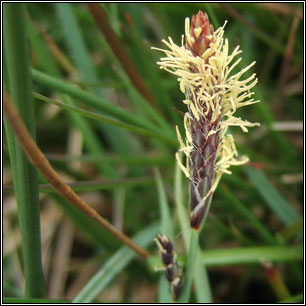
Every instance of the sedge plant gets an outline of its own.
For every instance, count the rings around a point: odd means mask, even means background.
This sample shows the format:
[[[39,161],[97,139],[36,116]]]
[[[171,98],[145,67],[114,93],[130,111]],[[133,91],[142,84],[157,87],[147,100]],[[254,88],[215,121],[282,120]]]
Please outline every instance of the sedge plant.
[[[162,69],[178,77],[180,89],[185,96],[183,102],[187,107],[187,111],[184,116],[185,141],[182,137],[178,127],[176,127],[177,136],[180,146],[179,151],[184,153],[186,160],[184,164],[181,160],[178,152],[176,156],[179,166],[189,180],[191,238],[185,277],[182,294],[179,301],[184,303],[189,301],[192,282],[196,261],[199,234],[206,220],[213,195],[223,174],[231,174],[230,166],[246,164],[249,159],[245,156],[238,156],[233,136],[229,132],[229,127],[236,126],[241,128],[243,132],[247,132],[249,127],[259,126],[259,123],[252,123],[234,115],[238,108],[259,102],[253,98],[251,90],[258,82],[255,74],[243,79],[243,75],[256,63],[254,62],[234,74],[233,70],[243,58],[237,56],[242,52],[238,46],[230,54],[228,40],[223,37],[226,23],[215,31],[206,14],[200,11],[191,19],[185,18],[185,35],[182,35],[181,46],[176,45],[171,38],[162,41],[168,49],[152,48],[166,54],[157,63]],[[171,289],[174,284],[170,283]]]

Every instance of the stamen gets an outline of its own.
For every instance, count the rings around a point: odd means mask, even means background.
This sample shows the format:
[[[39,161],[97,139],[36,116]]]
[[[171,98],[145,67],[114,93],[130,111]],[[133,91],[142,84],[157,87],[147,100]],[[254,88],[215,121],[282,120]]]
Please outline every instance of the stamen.
[[[200,215],[207,214],[207,205],[223,174],[231,174],[230,166],[245,164],[248,160],[246,156],[239,158],[232,135],[228,134],[228,127],[237,126],[241,128],[243,132],[247,132],[249,127],[259,126],[259,123],[252,123],[234,116],[238,108],[260,102],[250,98],[254,93],[250,91],[258,81],[254,74],[241,81],[241,77],[255,64],[255,61],[233,75],[231,74],[241,61],[242,57],[236,58],[242,52],[238,46],[229,55],[229,42],[224,38],[224,29],[228,21],[214,32],[206,14],[200,12],[194,16],[191,23],[189,18],[185,18],[185,35],[181,35],[181,46],[177,46],[170,37],[164,43],[168,50],[153,48],[166,54],[158,63],[161,69],[177,76],[179,83],[180,89],[185,95],[184,103],[188,109],[184,117],[184,125],[186,137],[184,141],[177,126],[176,131],[181,150],[187,158],[184,166],[177,152],[176,157],[179,166],[193,185],[193,199],[191,215],[191,226],[197,228],[201,225]]]

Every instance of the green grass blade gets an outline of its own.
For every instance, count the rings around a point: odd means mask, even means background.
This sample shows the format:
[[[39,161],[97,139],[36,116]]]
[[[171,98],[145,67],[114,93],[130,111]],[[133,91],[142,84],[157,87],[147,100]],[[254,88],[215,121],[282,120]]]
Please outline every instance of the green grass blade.
[[[99,84],[98,79],[94,67],[87,50],[80,30],[76,19],[73,13],[72,5],[68,3],[55,3],[56,12],[61,25],[64,32],[64,36],[67,47],[76,66],[80,72],[82,81],[84,79],[88,83]],[[96,94],[104,96],[102,89],[94,87],[94,90]]]
[[[11,158],[11,162],[16,162],[15,171],[13,168],[14,183],[18,207],[18,215],[21,232],[25,279],[25,297],[42,297],[44,294],[45,286],[42,268],[41,253],[40,228],[40,212],[38,190],[37,172],[30,163],[19,144],[16,141],[15,148],[11,148],[10,153],[15,153],[15,157]],[[17,107],[23,120],[31,134],[35,137],[35,125],[34,106],[32,96],[32,86],[31,77],[29,69],[28,50],[28,44],[25,31],[25,14],[24,5],[15,3],[6,3],[4,6],[4,43],[6,50],[7,69],[9,76],[9,90],[11,98]],[[11,146],[14,146],[14,142],[11,142]]]
[[[247,207],[247,206],[242,203],[229,189],[220,187],[217,191],[218,191],[226,201],[226,202],[244,218],[249,221],[256,230],[263,240],[267,242],[268,243],[274,244],[276,240],[273,236],[266,228],[250,211]]]
[[[161,218],[161,233],[162,235],[166,235],[170,237],[174,245],[175,245],[175,241],[174,228],[171,217],[171,215],[167,198],[163,181],[158,168],[154,168],[155,181],[157,186],[158,195],[159,201],[159,207]]]
[[[283,300],[279,301],[279,303],[284,303],[288,304],[297,303],[303,303],[304,299],[304,294],[302,293],[299,294],[294,296],[291,296],[290,298]]]
[[[85,145],[89,152],[93,154],[100,154],[106,152],[102,145],[100,140],[94,132],[86,118],[85,118],[78,113],[69,111],[68,110],[67,114],[69,118],[77,130],[78,129],[82,133]],[[96,165],[100,171],[102,175],[106,175],[108,177],[117,177],[118,174],[115,168],[111,164],[101,162],[97,162]],[[66,106],[70,106],[70,109],[75,107],[73,105],[74,103],[69,96],[65,95],[63,98]]]
[[[273,263],[285,263],[301,261],[303,260],[303,245],[287,246],[275,245],[277,246],[258,246],[235,248],[224,248],[201,251],[200,257],[203,262],[208,266],[217,266],[238,265],[261,264],[262,260],[270,261]],[[158,261],[158,256],[151,256],[148,261],[148,262],[152,269]],[[184,262],[186,258],[179,257],[179,262]]]
[[[303,248],[301,244],[297,246],[265,246],[253,247],[235,248],[227,249],[207,250],[202,253],[202,259],[207,265],[212,266],[224,265],[245,264],[256,263],[260,264],[262,260],[265,260],[273,262],[278,262],[301,261],[303,258]]]
[[[192,230],[191,232],[190,245],[188,253],[186,269],[184,280],[183,290],[179,300],[180,303],[188,303],[190,299],[192,283],[194,279],[194,276],[196,269],[197,256],[199,255],[198,251],[199,245],[198,247],[199,241],[199,232]]]
[[[158,286],[158,303],[164,303],[162,304],[168,303],[172,303],[172,298],[170,293],[169,284],[169,283],[164,273],[160,275]],[[159,264],[160,266],[160,262],[159,260]]]
[[[144,113],[151,120],[156,123],[162,128],[166,131],[165,132],[173,135],[173,132],[170,125],[160,113],[152,107],[152,105],[145,100],[142,96],[135,88],[131,83],[129,79],[126,74],[121,70],[119,68],[117,72],[120,78],[124,83],[129,96],[131,101],[133,104],[135,108],[139,110],[139,112]]]
[[[73,301],[75,303],[88,303],[92,302],[97,295],[127,266],[136,256],[134,252],[126,247],[122,247],[109,259],[97,273],[87,284],[79,293]],[[147,227],[137,234],[134,238],[135,242],[142,247],[147,247],[151,243],[158,230],[159,225],[154,224]]]
[[[245,166],[245,170],[251,181],[254,185],[257,190],[265,201],[265,202],[272,212],[276,214],[283,223],[288,226],[293,224],[295,222],[301,217],[295,209],[276,189],[270,182],[264,174],[259,170]]]
[[[81,101],[105,113],[123,121],[130,124],[152,131],[162,133],[164,132],[157,128],[153,125],[143,120],[137,116],[117,106],[111,104],[105,99],[92,94],[86,91],[77,88],[61,80],[48,75],[33,69],[32,70],[32,75],[34,80],[39,83],[54,89],[65,93],[72,97]],[[172,144],[177,147],[177,142],[174,137],[167,137]]]
[[[101,162],[106,162],[114,164],[125,165],[123,164],[130,165],[137,165],[135,164],[144,165],[168,165],[166,166],[172,165],[172,158],[169,156],[159,154],[157,155],[150,155],[146,156],[142,155],[127,156],[118,154],[105,155],[99,154],[82,154],[82,156],[78,155],[49,154],[47,152],[46,156],[49,161],[62,162],[66,162],[75,160],[79,161],[90,162],[95,162],[101,160]]]
[[[29,18],[27,18],[26,21],[26,25],[27,33],[29,37],[31,47],[31,51],[35,54],[35,56],[37,59],[37,63],[40,68],[47,73],[51,75],[57,76],[60,75],[60,71],[59,67],[55,64],[52,56],[51,55],[45,42],[39,34],[32,23],[31,23]]]
[[[62,103],[58,101],[53,100],[43,96],[37,93],[33,93],[34,97],[42,101],[48,102],[70,111],[88,118],[92,119],[109,124],[113,126],[119,127],[131,132],[145,136],[161,140],[171,144],[175,142],[174,138],[165,137],[163,134],[159,133],[151,132],[147,130],[115,119],[80,108],[73,105],[66,100],[66,103]],[[82,119],[78,116],[74,119],[78,118],[77,122],[82,122]],[[86,141],[86,136],[85,139]]]
[[[129,188],[135,186],[144,186],[148,185],[153,184],[153,178],[149,177],[142,177],[138,178],[133,178],[111,179],[105,179],[91,181],[72,183],[68,184],[74,192],[84,192],[102,190],[109,190],[113,189],[115,190],[120,187],[124,187]],[[43,184],[39,186],[39,192],[44,193],[50,193],[55,194],[56,192],[53,187],[49,184]]]
[[[56,204],[73,223],[79,229],[86,235],[87,235],[94,244],[100,248],[107,248],[114,249],[119,247],[120,243],[118,240],[114,239],[112,235],[98,224],[78,209],[73,206],[69,203],[63,198],[57,194],[52,194],[52,198],[54,199]]]
[[[67,300],[61,299],[48,299],[30,298],[22,298],[8,297],[4,297],[3,300],[4,304],[45,304],[63,304],[70,303],[72,302]]]
[[[279,234],[283,240],[287,241],[291,239],[296,236],[301,236],[303,232],[303,220],[305,220],[301,217],[300,219],[291,225],[282,230]]]
[[[175,184],[174,188],[175,202],[178,216],[180,224],[180,226],[184,240],[185,247],[187,248],[189,244],[190,232],[190,226],[188,216],[188,214],[185,207],[183,203],[184,199],[182,179],[182,172],[177,162],[176,161],[175,172]]]
[[[194,274],[195,294],[196,294],[197,302],[200,303],[212,303],[212,296],[211,287],[205,261],[201,259],[201,250],[198,250],[196,265],[196,270]]]
[[[70,52],[76,67],[79,69],[82,80],[87,83],[97,84],[102,83],[98,78],[93,63],[90,58],[90,55],[88,51],[76,18],[71,4],[65,3],[55,3],[57,14],[65,34],[65,41]],[[123,131],[116,128],[110,128],[109,126],[102,124],[102,127],[108,140],[116,149],[118,151],[122,153],[122,148],[124,147],[126,152],[131,150],[131,143],[130,139],[132,136]],[[102,88],[94,87],[91,89],[99,96],[105,97],[104,90],[103,92]]]

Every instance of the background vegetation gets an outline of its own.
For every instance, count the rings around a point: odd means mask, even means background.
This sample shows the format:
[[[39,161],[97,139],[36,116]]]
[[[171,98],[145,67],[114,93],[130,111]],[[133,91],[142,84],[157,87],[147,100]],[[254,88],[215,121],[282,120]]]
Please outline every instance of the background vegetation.
[[[28,167],[9,126],[6,122],[4,139],[3,268],[4,302],[29,302],[38,297],[47,303],[51,299],[110,302],[142,302],[169,301],[168,286],[161,274],[154,271],[154,266],[162,266],[153,239],[157,231],[173,236],[181,265],[185,264],[186,215],[188,200],[188,182],[176,167],[174,155],[178,146],[175,134],[175,124],[182,128],[183,97],[175,78],[159,70],[156,62],[161,55],[150,47],[162,47],[161,39],[171,36],[179,45],[184,28],[184,19],[205,10],[216,29],[228,20],[224,33],[232,50],[239,44],[243,52],[242,67],[256,60],[254,70],[260,79],[255,91],[260,103],[239,110],[241,118],[262,123],[260,128],[252,128],[247,135],[238,129],[233,130],[239,152],[250,157],[251,163],[242,167],[232,167],[233,175],[224,175],[215,194],[208,219],[200,236],[201,254],[191,301],[197,302],[210,301],[228,303],[273,303],[279,301],[301,302],[303,298],[302,232],[303,228],[303,176],[302,172],[303,148],[302,125],[303,115],[303,8],[301,3],[195,4],[150,3],[145,4],[109,3],[100,5],[109,17],[109,23],[97,24],[94,18],[96,7],[90,9],[84,4],[31,3],[25,6],[18,4],[4,11],[4,80],[9,93],[32,132],[36,131],[37,143],[61,177],[84,199],[102,215],[153,255],[143,261],[97,224],[57,194],[41,175],[29,174],[25,169],[21,177],[18,171]],[[35,270],[34,278],[23,275],[26,264]],[[38,229],[37,189],[39,193],[41,235]],[[40,242],[45,285],[40,274]],[[31,84],[23,85],[33,79],[34,103],[31,94]],[[21,236],[29,248],[21,249]],[[22,33],[17,27],[23,28],[25,36],[23,42]],[[17,186],[12,188],[14,175]],[[18,223],[16,197],[18,201]]]

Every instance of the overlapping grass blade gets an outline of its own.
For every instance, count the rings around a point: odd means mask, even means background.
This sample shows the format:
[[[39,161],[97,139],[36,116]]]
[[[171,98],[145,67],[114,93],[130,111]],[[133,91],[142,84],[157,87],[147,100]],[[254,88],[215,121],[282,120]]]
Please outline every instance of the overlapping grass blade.
[[[69,219],[73,222],[76,227],[82,231],[82,233],[86,234],[93,243],[100,248],[106,248],[113,249],[117,248],[121,246],[121,244],[118,240],[114,239],[112,235],[106,230],[99,225],[82,212],[78,209],[74,207],[63,198],[57,194],[52,194],[51,196],[59,207]]]
[[[77,107],[72,105],[66,99],[66,103],[62,103],[58,101],[53,100],[43,96],[37,93],[34,93],[34,97],[40,100],[50,103],[54,104],[64,109],[66,109],[76,113],[85,117],[93,119],[98,121],[107,123],[114,126],[119,127],[138,134],[162,140],[168,143],[173,144],[177,142],[173,139],[163,135],[164,134],[149,131],[146,129],[140,128],[134,125],[123,122],[100,114]],[[78,122],[82,123],[82,119],[81,121],[79,116],[78,118]],[[97,149],[92,152],[97,154]],[[87,131],[85,135],[88,135]],[[91,139],[92,137],[88,138]],[[90,142],[93,143],[95,142]]]
[[[92,302],[97,295],[129,264],[135,257],[135,253],[126,247],[122,247],[111,257],[79,293],[73,301],[75,303],[88,303]],[[139,232],[133,239],[136,243],[142,247],[147,247],[151,243],[158,230],[159,225],[154,224],[148,226]]]
[[[283,223],[288,226],[293,224],[295,222],[301,217],[295,209],[276,189],[270,182],[264,174],[260,170],[248,167],[245,167],[245,171],[257,190],[265,201],[267,205],[272,211],[272,212],[276,214]]]
[[[65,40],[76,67],[80,70],[81,80],[87,83],[102,84],[101,80],[99,80],[93,63],[91,59],[84,40],[71,4],[65,3],[55,3],[57,15],[65,32]],[[132,150],[132,144],[131,135],[117,128],[111,128],[107,125],[102,124],[101,126],[104,131],[108,141],[117,151],[123,153],[123,146],[126,154]],[[105,97],[104,90],[100,87],[94,87],[90,89],[93,91],[99,96]]]
[[[235,248],[229,248],[213,249],[202,251],[200,255],[201,260],[208,266],[217,266],[240,265],[258,264],[261,265],[263,260],[271,261],[273,263],[298,262],[303,260],[303,246],[301,245],[291,246],[287,245],[283,246],[277,245],[275,246],[258,246]],[[158,261],[158,256],[151,256],[148,261],[152,269]],[[187,258],[181,257],[179,259],[180,262],[184,262]]]
[[[254,228],[264,241],[268,243],[275,244],[276,242],[275,238],[273,236],[262,223],[258,221],[258,220],[250,211],[247,207],[247,206],[242,203],[229,189],[220,187],[217,191],[225,199],[227,203],[243,217],[250,222]]]
[[[150,123],[135,115],[117,106],[111,104],[103,98],[95,95],[83,90],[77,88],[59,79],[43,73],[36,70],[32,69],[32,75],[34,80],[39,83],[54,89],[65,93],[76,99],[81,101],[105,113],[123,121],[130,124],[155,132],[160,133],[164,133],[160,129]],[[177,142],[172,137],[164,136],[169,138],[169,142],[176,146],[177,146]]]

